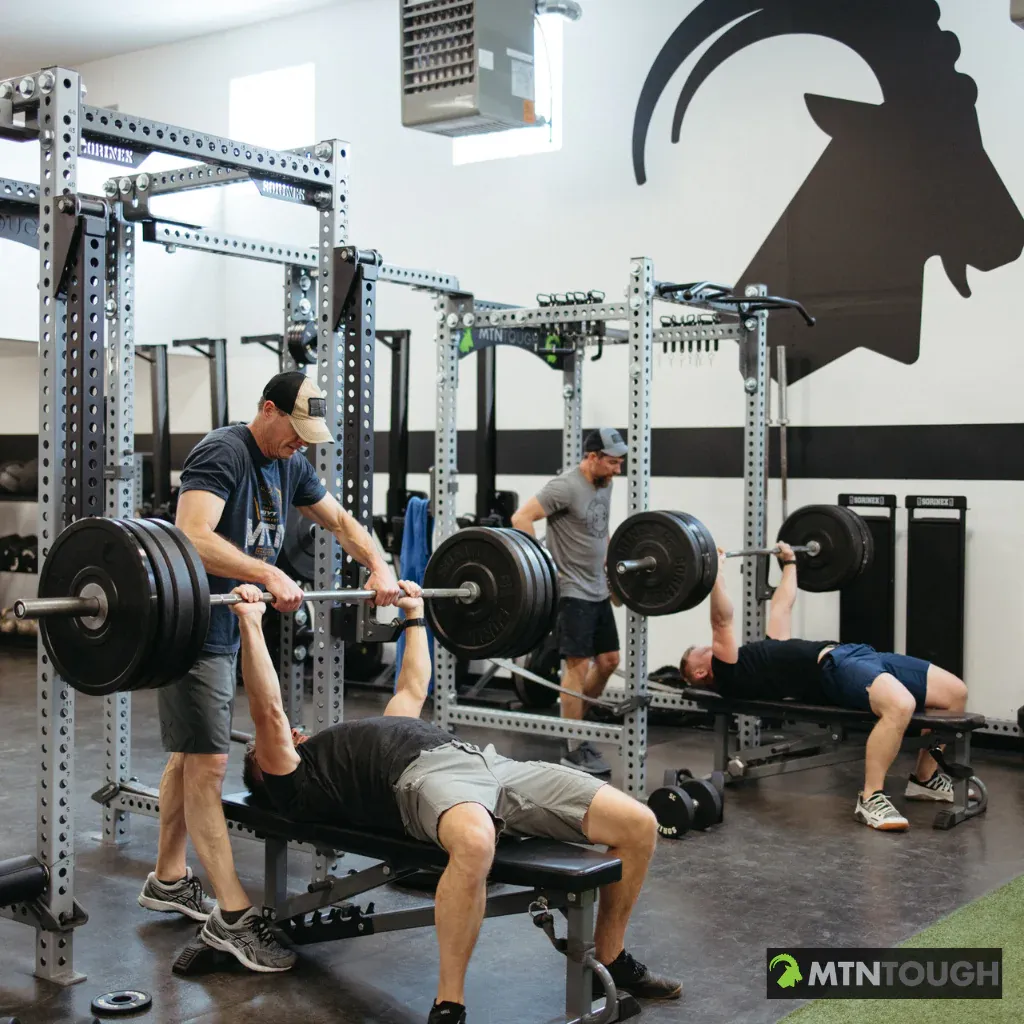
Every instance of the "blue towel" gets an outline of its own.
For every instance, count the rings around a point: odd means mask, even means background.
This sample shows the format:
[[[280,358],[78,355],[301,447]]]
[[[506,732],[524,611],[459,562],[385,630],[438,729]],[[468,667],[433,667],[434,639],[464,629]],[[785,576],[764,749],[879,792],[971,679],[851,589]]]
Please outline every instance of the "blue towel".
[[[410,497],[406,508],[400,559],[401,578],[422,584],[427,563],[430,554],[431,530],[428,512],[429,504],[427,500],[419,497]],[[405,648],[405,636],[404,631],[398,638],[396,650],[395,672],[396,688]],[[428,627],[428,642],[432,661],[433,657],[433,636]],[[432,692],[432,677],[427,693]]]

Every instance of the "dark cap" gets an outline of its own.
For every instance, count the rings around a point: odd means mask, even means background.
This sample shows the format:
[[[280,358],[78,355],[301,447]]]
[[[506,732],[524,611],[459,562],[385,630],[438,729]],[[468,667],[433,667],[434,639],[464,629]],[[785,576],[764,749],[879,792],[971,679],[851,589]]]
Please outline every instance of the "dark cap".
[[[615,428],[604,427],[594,430],[585,437],[583,449],[585,453],[599,452],[612,457],[624,457],[628,451],[628,447],[619,432]]]
[[[308,444],[325,444],[334,443],[334,439],[326,425],[326,402],[323,394],[305,373],[297,370],[276,374],[267,384],[262,395],[263,401],[270,401],[282,412],[288,415],[292,425],[299,437]]]

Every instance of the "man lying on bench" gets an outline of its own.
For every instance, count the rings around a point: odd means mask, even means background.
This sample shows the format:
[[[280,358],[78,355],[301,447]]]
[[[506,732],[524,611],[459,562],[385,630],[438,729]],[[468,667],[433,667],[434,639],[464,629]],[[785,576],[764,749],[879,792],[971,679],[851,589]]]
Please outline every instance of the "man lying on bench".
[[[796,556],[788,545],[779,543],[782,579],[772,598],[766,640],[738,646],[733,629],[733,607],[725,588],[723,572],[718,574],[710,599],[712,645],[689,647],[682,656],[680,671],[685,683],[717,691],[725,697],[779,701],[789,699],[812,704],[828,703],[847,708],[872,711],[879,719],[867,738],[864,786],[857,799],[855,818],[876,830],[906,831],[910,826],[883,791],[886,774],[898,754],[904,734],[912,715],[927,708],[964,712],[968,691],[962,680],[934,664],[904,655],[878,652],[868,645],[791,639],[792,610],[797,594]],[[904,795],[909,799],[953,802],[952,782],[926,750],[921,748],[914,773],[910,775]]]
[[[240,619],[243,679],[255,728],[255,741],[245,754],[244,780],[251,793],[293,820],[338,824],[403,834],[442,846],[450,857],[436,889],[435,922],[440,953],[440,976],[436,1000],[428,1019],[431,1024],[461,1024],[465,1020],[464,979],[485,911],[486,886],[498,832],[604,845],[622,862],[622,879],[601,889],[595,933],[595,955],[608,969],[617,988],[645,998],[678,998],[682,983],[654,975],[624,949],[626,927],[656,845],[657,821],[647,807],[586,773],[555,764],[516,761],[500,756],[491,745],[482,751],[419,718],[432,672],[418,586],[403,580],[400,606],[406,617],[406,649],[395,692],[382,717],[343,722],[307,738],[292,732],[283,709],[279,682],[263,637],[261,618],[265,608],[259,589],[246,584],[235,589],[248,602],[231,606]],[[229,952],[254,971],[282,971],[292,966],[296,957],[264,942],[268,927],[254,907],[235,924],[227,924],[216,908],[201,931],[205,943]],[[246,929],[248,942],[231,942],[228,932]]]

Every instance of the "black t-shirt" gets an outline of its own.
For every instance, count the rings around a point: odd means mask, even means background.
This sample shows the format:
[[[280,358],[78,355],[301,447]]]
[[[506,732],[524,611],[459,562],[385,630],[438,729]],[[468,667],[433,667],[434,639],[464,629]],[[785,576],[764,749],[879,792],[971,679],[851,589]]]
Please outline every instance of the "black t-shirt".
[[[769,700],[782,700],[788,698],[807,703],[826,703],[821,681],[821,670],[817,655],[826,647],[835,645],[833,641],[779,640],[767,639],[740,646],[737,663],[731,664],[712,657],[712,675],[717,691],[727,697]]]
[[[274,564],[282,547],[289,507],[314,505],[325,496],[326,490],[317,477],[314,467],[302,453],[296,453],[287,459],[270,459],[262,453],[247,426],[233,425],[213,430],[202,439],[186,458],[180,481],[180,493],[192,490],[208,491],[223,499],[225,506],[215,531],[252,557]],[[210,626],[204,646],[205,652],[230,653],[239,648],[239,631],[237,619],[228,606],[213,606],[211,610]],[[228,593],[242,581],[209,575],[210,593]]]
[[[402,716],[381,716],[340,723],[316,734],[297,747],[300,763],[290,775],[276,776],[264,773],[267,791],[276,810],[292,819],[327,823],[401,833],[404,829],[393,790],[400,776],[421,752],[452,742],[452,736],[431,722]]]

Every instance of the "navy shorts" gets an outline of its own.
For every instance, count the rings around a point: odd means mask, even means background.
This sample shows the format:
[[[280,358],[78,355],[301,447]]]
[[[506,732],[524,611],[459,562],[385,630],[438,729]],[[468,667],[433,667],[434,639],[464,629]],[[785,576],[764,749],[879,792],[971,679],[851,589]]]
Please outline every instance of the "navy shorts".
[[[557,625],[559,652],[562,657],[583,658],[592,658],[605,653],[619,650],[619,638],[610,600],[592,601],[569,597],[559,599]]]
[[[927,673],[930,663],[914,657],[892,653],[879,653],[871,646],[860,644],[844,644],[836,647],[822,659],[823,688],[827,697],[838,706],[863,710],[871,710],[867,689],[879,674],[889,673],[902,683],[914,697],[918,712],[923,711],[926,705]]]

